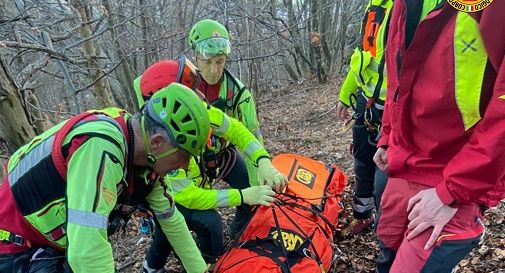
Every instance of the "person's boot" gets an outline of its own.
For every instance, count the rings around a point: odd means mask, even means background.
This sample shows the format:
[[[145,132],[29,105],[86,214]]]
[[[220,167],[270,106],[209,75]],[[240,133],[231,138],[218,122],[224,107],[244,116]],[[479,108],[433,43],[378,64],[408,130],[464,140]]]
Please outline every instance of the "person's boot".
[[[144,260],[143,263],[143,273],[166,273],[166,272],[164,268],[158,269],[154,269],[149,267],[146,260]]]
[[[349,227],[351,234],[356,235],[362,233],[371,231],[373,228],[375,220],[374,214],[373,214],[368,218],[364,219],[360,219],[354,218],[351,222],[350,226]]]
[[[232,240],[233,239],[237,239],[239,238],[245,226],[248,222],[251,216],[251,206],[244,204],[242,204],[236,208],[236,211],[235,216],[231,223],[229,227],[229,234]]]

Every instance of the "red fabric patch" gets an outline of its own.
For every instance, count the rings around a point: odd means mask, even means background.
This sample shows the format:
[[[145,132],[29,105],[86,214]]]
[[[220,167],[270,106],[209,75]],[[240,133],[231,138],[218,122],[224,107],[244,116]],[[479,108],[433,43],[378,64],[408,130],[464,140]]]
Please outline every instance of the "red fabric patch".
[[[218,99],[219,98],[219,94],[221,82],[218,82],[218,83],[214,85],[209,85],[202,77],[202,79],[198,88],[206,97],[209,103],[211,103]]]

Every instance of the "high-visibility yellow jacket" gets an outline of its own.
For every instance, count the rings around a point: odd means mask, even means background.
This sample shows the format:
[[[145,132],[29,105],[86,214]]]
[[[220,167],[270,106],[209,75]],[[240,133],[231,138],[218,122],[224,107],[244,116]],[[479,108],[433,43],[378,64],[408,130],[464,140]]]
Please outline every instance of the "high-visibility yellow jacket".
[[[384,101],[386,96],[387,80],[386,76],[385,61],[383,57],[386,46],[387,33],[389,20],[393,4],[393,0],[370,0],[366,10],[363,23],[361,37],[362,41],[360,46],[355,48],[351,58],[349,71],[340,90],[339,99],[345,106],[350,106],[350,96],[355,93],[360,88],[368,98],[373,98],[376,91],[377,93],[376,98],[380,100]]]

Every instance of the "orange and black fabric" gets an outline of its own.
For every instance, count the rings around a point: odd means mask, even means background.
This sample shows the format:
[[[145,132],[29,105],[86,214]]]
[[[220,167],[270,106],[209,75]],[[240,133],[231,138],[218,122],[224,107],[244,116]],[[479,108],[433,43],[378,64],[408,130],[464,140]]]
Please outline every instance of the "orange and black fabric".
[[[371,53],[374,58],[377,52],[376,48],[377,46],[377,40],[379,37],[379,31],[381,24],[386,23],[384,19],[386,15],[386,8],[382,7],[383,6],[372,5],[366,13],[364,19],[362,33],[363,33],[362,40],[362,50],[367,51]]]
[[[224,254],[217,263],[213,272],[222,273],[248,272],[255,273],[263,272],[284,273],[302,273],[325,272],[329,270],[335,253],[332,246],[335,227],[338,222],[338,216],[342,209],[340,205],[340,196],[345,186],[347,179],[343,172],[335,165],[328,165],[322,162],[298,155],[290,154],[283,154],[273,158],[273,163],[277,169],[286,175],[289,181],[288,186],[284,192],[277,194],[275,204],[270,207],[262,206],[258,207],[239,239],[237,245]]]

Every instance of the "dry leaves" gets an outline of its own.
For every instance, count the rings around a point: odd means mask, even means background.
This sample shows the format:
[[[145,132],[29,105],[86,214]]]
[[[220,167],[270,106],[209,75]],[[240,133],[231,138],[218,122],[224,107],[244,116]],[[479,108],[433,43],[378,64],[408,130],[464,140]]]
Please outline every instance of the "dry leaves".
[[[261,126],[267,147],[272,154],[287,153],[297,153],[309,156],[325,162],[335,162],[348,174],[350,183],[343,194],[343,198],[345,207],[340,219],[339,234],[337,245],[341,252],[337,263],[332,272],[373,272],[375,267],[375,259],[379,251],[374,234],[370,233],[357,236],[351,236],[346,228],[352,219],[351,196],[351,188],[354,181],[352,162],[352,157],[349,152],[349,144],[351,140],[350,132],[341,132],[342,123],[336,119],[335,111],[330,111],[337,102],[337,96],[339,84],[336,79],[332,79],[328,84],[322,85],[308,81],[279,90],[271,91],[260,94],[257,104]],[[487,227],[486,236],[482,243],[460,262],[455,271],[459,273],[505,272],[505,227],[504,218],[505,204],[502,203],[498,208],[488,210],[486,214],[486,223]],[[139,236],[135,229],[136,221],[132,221],[127,230],[127,235],[117,236],[114,243],[117,266],[126,265],[121,272],[140,272],[141,264],[148,241],[136,246]],[[173,272],[183,272],[182,266],[172,257],[167,264],[166,268]],[[230,222],[233,209],[220,210],[226,226]]]

